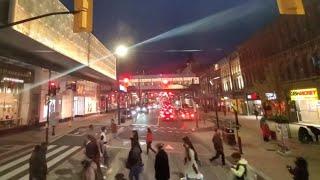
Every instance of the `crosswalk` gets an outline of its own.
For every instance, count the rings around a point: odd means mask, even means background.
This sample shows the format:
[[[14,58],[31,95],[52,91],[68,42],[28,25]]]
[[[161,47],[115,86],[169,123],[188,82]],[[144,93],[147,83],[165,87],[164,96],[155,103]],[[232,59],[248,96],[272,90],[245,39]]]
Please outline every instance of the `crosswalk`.
[[[29,161],[31,154],[30,150],[25,152],[27,152],[28,153],[23,153],[20,155],[16,157],[11,158],[9,157],[0,164],[0,179],[7,180],[11,179],[28,180],[29,178],[28,170],[29,168]],[[60,146],[56,145],[48,145],[48,150],[46,155],[47,163],[48,170],[52,169],[52,168],[65,160],[70,156],[79,151],[83,147],[79,146],[70,146],[64,145]]]

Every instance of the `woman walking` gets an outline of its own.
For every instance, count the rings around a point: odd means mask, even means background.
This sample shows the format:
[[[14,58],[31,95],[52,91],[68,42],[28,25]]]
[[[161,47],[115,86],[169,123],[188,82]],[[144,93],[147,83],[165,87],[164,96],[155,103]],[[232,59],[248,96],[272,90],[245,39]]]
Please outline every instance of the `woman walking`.
[[[147,131],[146,141],[147,145],[147,155],[149,153],[149,149],[150,149],[155,153],[157,152],[152,148],[153,134],[150,128],[148,128]]]
[[[184,163],[186,167],[185,172],[185,178],[183,179],[189,180],[187,179],[203,180],[203,175],[200,173],[197,162],[199,162],[198,157],[198,155],[190,139],[187,136],[183,138],[184,145],[183,143],[183,145],[185,149],[185,156]]]
[[[129,175],[129,180],[139,180],[140,173],[141,173],[143,169],[143,165],[141,155],[142,152],[138,141],[135,141],[137,140],[133,138],[129,138],[131,139],[131,148],[129,153],[128,156],[126,164],[126,168],[127,168],[130,170]]]

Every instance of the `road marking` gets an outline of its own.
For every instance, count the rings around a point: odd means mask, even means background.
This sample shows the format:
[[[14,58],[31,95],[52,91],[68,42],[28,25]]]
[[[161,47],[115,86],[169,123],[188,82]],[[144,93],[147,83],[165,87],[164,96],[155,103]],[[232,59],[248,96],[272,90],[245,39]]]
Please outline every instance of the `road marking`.
[[[29,163],[27,163],[14,170],[2,176],[1,178],[5,179],[9,179],[22,172],[28,169],[29,167]],[[58,148],[51,152],[47,154],[46,153],[46,157],[47,159],[52,156],[56,154],[61,151],[62,151],[69,147],[67,146],[62,146]]]
[[[47,163],[48,169],[50,168],[59,162],[63,159],[65,158],[74,152],[81,148],[81,146],[76,146],[63,153],[55,158],[51,160]],[[20,179],[27,180],[29,179],[29,174],[26,175]]]
[[[20,163],[29,159],[31,155],[32,154],[28,154],[24,156],[23,156],[20,158],[16,160],[12,161],[11,162],[4,165],[0,167],[0,172],[1,172],[14,166]],[[48,151],[49,150],[55,147],[57,145],[49,145],[48,147]]]

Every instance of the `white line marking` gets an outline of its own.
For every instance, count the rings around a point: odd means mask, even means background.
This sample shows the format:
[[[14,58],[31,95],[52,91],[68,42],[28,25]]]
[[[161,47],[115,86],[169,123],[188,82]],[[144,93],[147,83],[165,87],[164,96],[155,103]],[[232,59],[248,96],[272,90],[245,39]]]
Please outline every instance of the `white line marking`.
[[[11,163],[8,163],[0,167],[0,172],[1,172],[14,166],[24,161],[29,159],[31,155],[32,154],[27,154],[27,155],[20,157],[20,158],[10,162]],[[56,146],[57,145],[49,145],[48,147],[48,151],[49,150]]]
[[[81,148],[80,146],[76,146],[63,153],[55,158],[51,160],[47,163],[48,168],[50,168],[59,162],[63,159],[71,154],[80,148]],[[29,174],[28,174],[24,176],[20,179],[24,180],[28,180],[29,178]]]
[[[26,164],[25,164],[16,169],[15,170],[8,173],[1,177],[4,179],[9,179],[18,174],[28,169],[29,167],[29,163],[28,163]],[[46,155],[46,158],[48,158],[53,155],[58,153],[58,152],[62,151],[68,147],[69,146],[64,146],[60,147],[51,152]]]

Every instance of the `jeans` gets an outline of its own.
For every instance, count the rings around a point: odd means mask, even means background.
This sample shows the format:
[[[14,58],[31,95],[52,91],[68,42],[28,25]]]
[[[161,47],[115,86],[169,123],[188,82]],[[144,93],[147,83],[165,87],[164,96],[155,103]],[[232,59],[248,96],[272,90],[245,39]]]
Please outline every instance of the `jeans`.
[[[129,180],[139,180],[139,176],[142,171],[142,166],[138,165],[133,166],[130,170],[129,175]]]

